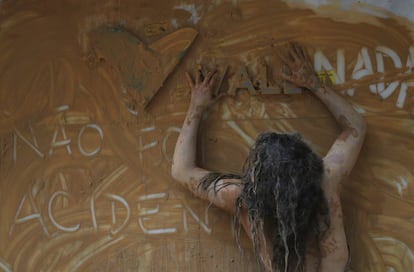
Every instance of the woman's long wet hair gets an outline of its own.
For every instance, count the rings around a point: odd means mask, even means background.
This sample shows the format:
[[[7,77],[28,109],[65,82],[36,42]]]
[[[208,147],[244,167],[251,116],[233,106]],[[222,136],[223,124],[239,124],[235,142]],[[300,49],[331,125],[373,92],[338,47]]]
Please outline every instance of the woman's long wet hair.
[[[305,259],[308,242],[321,240],[323,235],[329,227],[329,213],[328,206],[321,187],[323,175],[323,162],[302,139],[299,134],[281,134],[268,132],[260,135],[251,149],[244,168],[243,176],[225,175],[217,173],[212,173],[204,177],[200,186],[205,189],[212,188],[216,191],[230,183],[221,183],[218,187],[218,180],[232,178],[240,178],[242,182],[242,192],[235,203],[237,211],[235,219],[236,229],[240,229],[240,210],[246,207],[251,227],[251,231],[255,254],[262,270],[265,268],[261,254],[269,245],[265,246],[266,240],[271,242],[272,252],[272,270],[277,271],[305,271]],[[239,242],[238,230],[235,237]]]

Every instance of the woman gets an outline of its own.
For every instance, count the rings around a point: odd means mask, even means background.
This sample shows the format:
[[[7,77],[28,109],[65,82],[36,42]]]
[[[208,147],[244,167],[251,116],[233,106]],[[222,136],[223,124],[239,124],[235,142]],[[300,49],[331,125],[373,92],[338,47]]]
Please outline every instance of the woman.
[[[341,182],[348,176],[356,161],[365,137],[366,127],[364,120],[345,99],[320,82],[316,76],[311,63],[303,49],[296,44],[290,44],[286,53],[282,58],[291,71],[291,75],[281,74],[281,77],[300,87],[306,88],[323,102],[340,125],[342,130],[324,158],[320,159],[297,134],[264,133],[259,136],[250,152],[243,175],[227,175],[211,172],[196,165],[196,150],[197,132],[202,114],[213,102],[212,91],[215,81],[215,73],[209,73],[202,79],[201,71],[195,76],[195,82],[187,72],[187,80],[192,91],[190,105],[175,148],[172,167],[172,176],[197,196],[207,200],[236,216],[236,223],[241,224],[253,243],[255,253],[262,270],[271,271],[344,271],[348,258],[348,249],[343,224],[340,198]]]

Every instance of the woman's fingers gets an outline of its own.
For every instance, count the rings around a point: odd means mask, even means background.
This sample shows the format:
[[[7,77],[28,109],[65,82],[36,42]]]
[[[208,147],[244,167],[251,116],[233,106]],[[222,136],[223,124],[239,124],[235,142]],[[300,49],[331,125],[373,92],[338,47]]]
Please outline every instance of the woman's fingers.
[[[292,43],[290,43],[288,49],[288,55],[293,62],[295,62],[300,61],[300,57],[298,55],[296,51],[295,45]]]
[[[291,61],[287,56],[288,56],[288,52],[283,48],[284,49],[279,49],[277,52],[278,55],[281,60],[282,60],[283,64],[288,65],[290,65]]]
[[[206,76],[204,77],[203,82],[204,85],[208,85],[210,79],[212,74],[211,72],[207,72]]]
[[[218,75],[217,71],[214,71],[211,78],[209,82],[209,86],[212,87],[216,82]]]
[[[292,48],[293,50],[300,60],[306,60],[306,54],[303,49],[298,43],[294,42],[293,44],[292,42]]]
[[[202,83],[202,72],[200,67],[198,67],[197,69],[196,67],[195,76],[195,85],[199,85],[200,83],[201,81]]]
[[[194,82],[191,76],[187,71],[186,73],[186,80],[190,88],[193,89],[194,87]]]
[[[205,83],[207,85],[212,86],[210,85],[214,84],[216,73],[217,75],[217,71],[216,70],[212,72],[208,72],[206,77],[205,78],[203,83]]]
[[[291,76],[286,74],[283,72],[279,72],[277,75],[281,78],[292,83],[295,83],[295,79]]]

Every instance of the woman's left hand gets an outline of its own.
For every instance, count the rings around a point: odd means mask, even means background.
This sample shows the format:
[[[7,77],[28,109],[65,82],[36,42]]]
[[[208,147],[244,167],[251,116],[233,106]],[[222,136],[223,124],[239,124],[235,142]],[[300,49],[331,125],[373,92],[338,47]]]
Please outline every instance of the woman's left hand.
[[[191,106],[192,106],[199,110],[204,110],[210,106],[215,100],[213,97],[213,88],[216,81],[217,71],[212,72],[208,72],[204,78],[200,69],[196,73],[195,82],[187,71],[186,76],[187,82],[191,89]]]

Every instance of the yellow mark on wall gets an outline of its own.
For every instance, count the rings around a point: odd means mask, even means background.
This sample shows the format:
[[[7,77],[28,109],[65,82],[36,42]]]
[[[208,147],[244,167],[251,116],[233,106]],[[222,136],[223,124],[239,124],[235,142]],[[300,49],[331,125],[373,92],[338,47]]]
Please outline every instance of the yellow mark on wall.
[[[329,71],[325,71],[317,72],[317,76],[319,79],[323,84],[331,82],[333,84],[337,83],[335,81],[334,71],[332,70]]]

